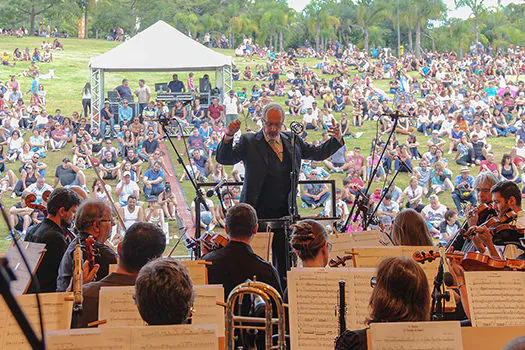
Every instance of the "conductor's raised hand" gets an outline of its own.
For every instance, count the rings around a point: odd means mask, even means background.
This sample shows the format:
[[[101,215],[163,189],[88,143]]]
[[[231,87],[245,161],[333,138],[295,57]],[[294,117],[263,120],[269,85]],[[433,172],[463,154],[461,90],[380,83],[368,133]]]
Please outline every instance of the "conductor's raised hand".
[[[226,133],[227,136],[232,137],[240,130],[241,125],[241,121],[239,120],[235,120],[231,122]]]
[[[337,140],[341,143],[342,139],[342,134],[340,125],[333,119],[332,120],[332,126],[328,129],[328,133],[329,135]]]

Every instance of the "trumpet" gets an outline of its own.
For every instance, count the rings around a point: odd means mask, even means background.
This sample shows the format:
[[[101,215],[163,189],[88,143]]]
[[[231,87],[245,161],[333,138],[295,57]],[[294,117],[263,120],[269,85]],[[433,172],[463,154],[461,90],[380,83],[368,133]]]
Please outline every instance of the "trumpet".
[[[286,318],[283,300],[277,291],[271,286],[262,282],[255,281],[244,283],[239,285],[232,290],[228,297],[226,307],[226,324],[225,337],[226,349],[231,350],[235,349],[234,340],[235,340],[234,333],[235,329],[252,329],[265,331],[265,350],[275,349],[286,350],[285,333]],[[260,298],[264,304],[265,312],[265,318],[234,315],[234,305],[242,303],[242,298],[246,295],[254,295]],[[273,327],[276,323],[278,330],[278,338],[277,345],[274,346],[272,341]],[[277,312],[277,318],[273,318],[273,305],[275,305]],[[243,325],[242,322],[250,323],[255,325]]]

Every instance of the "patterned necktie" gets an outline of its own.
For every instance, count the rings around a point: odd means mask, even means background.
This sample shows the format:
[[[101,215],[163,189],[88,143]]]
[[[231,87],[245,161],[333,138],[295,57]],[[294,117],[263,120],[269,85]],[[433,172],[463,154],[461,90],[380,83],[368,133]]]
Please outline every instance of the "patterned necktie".
[[[276,140],[272,139],[268,140],[269,144],[278,157],[281,162],[283,161],[283,153],[282,144]]]

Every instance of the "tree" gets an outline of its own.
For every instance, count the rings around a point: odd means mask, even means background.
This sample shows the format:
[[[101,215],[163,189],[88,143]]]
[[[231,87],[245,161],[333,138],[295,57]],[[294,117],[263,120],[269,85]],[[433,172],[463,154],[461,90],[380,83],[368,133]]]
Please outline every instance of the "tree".
[[[321,28],[328,26],[330,22],[333,22],[328,12],[328,8],[334,4],[331,0],[313,0],[305,7],[304,12],[307,26],[309,30],[315,32],[315,39],[316,49],[318,52],[320,48]]]
[[[35,20],[37,16],[44,13],[53,7],[59,5],[63,0],[12,0],[9,5],[23,17],[29,17],[30,28],[29,31],[32,36],[35,31]]]
[[[426,30],[429,20],[435,20],[444,18],[446,7],[442,1],[443,0],[421,0],[414,3],[414,5],[409,9],[414,12],[416,17],[416,35],[415,52],[416,56],[421,55],[421,38],[422,28]]]
[[[359,0],[356,11],[356,24],[354,27],[358,28],[363,32],[364,36],[364,49],[368,54],[369,48],[369,29],[373,24],[377,23],[386,17],[386,8],[385,4],[380,2],[376,0]]]
[[[76,2],[79,7],[82,11],[85,23],[85,30],[84,39],[88,39],[88,14],[96,8],[97,2],[96,0],[76,0]]]
[[[474,18],[474,38],[476,45],[479,41],[479,18],[481,14],[485,11],[484,0],[455,0],[456,7],[460,7],[464,6],[468,7],[471,11]]]

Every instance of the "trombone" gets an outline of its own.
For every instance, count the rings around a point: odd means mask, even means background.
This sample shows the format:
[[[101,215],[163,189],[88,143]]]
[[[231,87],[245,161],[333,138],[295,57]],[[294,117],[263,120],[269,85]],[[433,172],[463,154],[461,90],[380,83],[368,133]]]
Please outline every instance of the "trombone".
[[[228,297],[226,307],[226,323],[225,338],[226,348],[229,350],[235,349],[234,344],[234,333],[235,329],[252,329],[265,331],[265,350],[275,349],[286,350],[285,335],[286,318],[283,300],[277,291],[271,286],[265,283],[256,281],[251,281],[239,285],[232,290]],[[234,305],[242,303],[242,298],[246,295],[254,295],[263,301],[265,309],[265,317],[255,317],[236,315],[234,313]],[[272,341],[273,329],[274,324],[277,324],[278,330],[278,338],[277,345],[274,346]],[[277,311],[277,318],[273,318],[273,308],[272,304],[275,304]],[[242,325],[243,321],[254,325]]]

